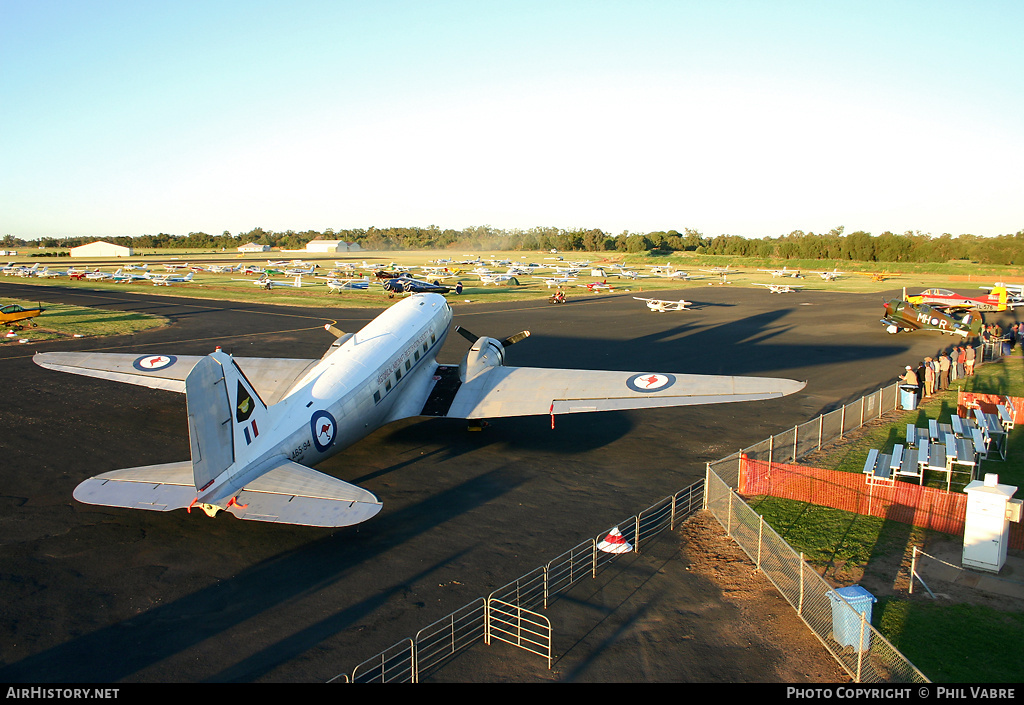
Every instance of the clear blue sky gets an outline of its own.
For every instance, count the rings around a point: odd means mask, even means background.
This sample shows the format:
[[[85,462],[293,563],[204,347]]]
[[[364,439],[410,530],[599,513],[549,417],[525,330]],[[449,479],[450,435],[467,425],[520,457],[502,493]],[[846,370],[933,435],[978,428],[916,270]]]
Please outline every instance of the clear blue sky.
[[[998,2],[564,1],[392,1],[186,2],[0,0],[0,233],[21,237],[206,232],[403,226],[600,228],[610,233],[695,228],[707,235],[777,236],[792,231],[854,230],[994,235],[1024,230],[1024,2]]]

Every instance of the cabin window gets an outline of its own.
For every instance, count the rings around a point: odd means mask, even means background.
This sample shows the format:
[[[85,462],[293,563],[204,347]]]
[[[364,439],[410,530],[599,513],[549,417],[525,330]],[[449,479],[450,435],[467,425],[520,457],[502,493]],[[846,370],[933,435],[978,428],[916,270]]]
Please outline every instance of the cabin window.
[[[412,362],[408,359],[407,358],[405,362],[405,367],[406,371],[410,371]]]
[[[417,361],[418,361],[420,357],[420,353],[419,350],[416,350],[414,354],[416,362]]]
[[[431,336],[431,344],[433,344],[436,340],[435,335],[432,331]]]
[[[381,399],[381,394],[379,390],[378,390],[374,392],[373,398],[375,403],[379,403]]]
[[[401,369],[397,369],[395,372],[395,378],[396,382],[400,380],[402,375]]]
[[[424,342],[422,346],[423,352],[426,353],[428,348],[428,346],[426,342]]]
[[[385,392],[389,392],[392,388],[392,384],[390,379],[388,379],[385,385]]]

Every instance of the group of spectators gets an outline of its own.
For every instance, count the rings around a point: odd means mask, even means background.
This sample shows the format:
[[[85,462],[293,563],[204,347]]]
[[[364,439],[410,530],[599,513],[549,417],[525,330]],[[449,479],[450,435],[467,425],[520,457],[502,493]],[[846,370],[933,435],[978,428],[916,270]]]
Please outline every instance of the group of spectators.
[[[958,346],[949,351],[943,351],[935,358],[927,357],[919,363],[916,369],[908,364],[900,378],[903,385],[916,387],[920,399],[932,396],[949,388],[951,382],[966,377],[973,376],[977,350],[971,346]]]

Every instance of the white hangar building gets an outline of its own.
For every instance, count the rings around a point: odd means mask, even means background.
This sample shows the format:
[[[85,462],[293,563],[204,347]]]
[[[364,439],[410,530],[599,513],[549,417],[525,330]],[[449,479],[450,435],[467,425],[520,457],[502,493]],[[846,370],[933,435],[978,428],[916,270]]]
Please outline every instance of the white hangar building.
[[[241,253],[254,252],[263,252],[270,251],[271,247],[268,245],[259,244],[251,242],[238,247],[237,251]]]
[[[307,252],[314,252],[331,253],[359,251],[363,249],[355,242],[347,242],[339,240],[324,240],[318,239],[307,242],[306,249]]]
[[[70,257],[127,257],[132,256],[133,252],[132,248],[118,245],[102,241],[97,241],[76,247],[70,248]]]

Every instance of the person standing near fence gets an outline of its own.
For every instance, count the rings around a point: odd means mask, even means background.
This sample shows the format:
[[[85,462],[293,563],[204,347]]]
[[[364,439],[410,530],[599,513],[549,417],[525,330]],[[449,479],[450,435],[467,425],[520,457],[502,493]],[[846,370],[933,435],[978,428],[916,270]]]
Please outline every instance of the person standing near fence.
[[[950,359],[946,352],[942,352],[939,357],[939,389],[942,390],[948,389],[950,381]]]
[[[931,397],[935,392],[935,370],[932,364],[932,357],[926,357],[924,361],[924,397]]]
[[[966,354],[963,346],[958,346],[956,349],[957,358],[956,359],[958,378],[964,378],[966,375],[965,365],[966,361]]]
[[[966,347],[965,354],[965,371],[967,376],[974,376],[974,367],[976,359],[976,351],[974,347],[970,345]]]

